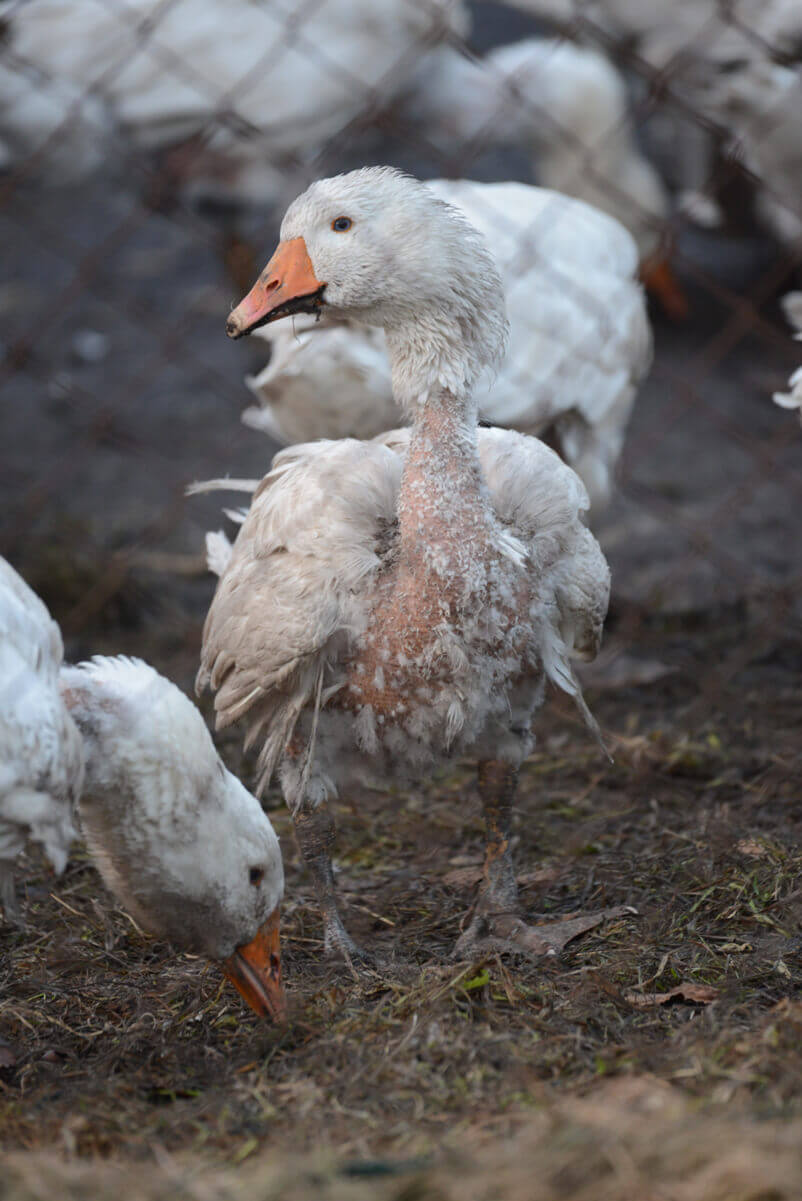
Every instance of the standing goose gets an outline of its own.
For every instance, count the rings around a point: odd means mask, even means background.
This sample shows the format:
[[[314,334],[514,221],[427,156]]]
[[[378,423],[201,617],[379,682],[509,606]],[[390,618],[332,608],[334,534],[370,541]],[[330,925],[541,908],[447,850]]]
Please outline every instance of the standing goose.
[[[227,976],[257,1013],[281,1016],[283,1009],[277,910],[283,893],[283,868],[277,837],[257,801],[225,767],[216,753],[201,714],[176,687],[141,660],[99,657],[75,667],[64,665],[61,635],[45,606],[6,561],[0,558],[0,899],[7,914],[16,913],[12,866],[27,837],[40,843],[57,873],[65,867],[77,816],[93,858],[110,890],[141,925],[178,947],[220,961]]]
[[[496,372],[485,371],[474,390],[480,416],[489,422],[539,436],[547,433],[565,461],[577,471],[588,491],[594,517],[611,498],[613,475],[638,387],[649,368],[653,351],[644,293],[637,280],[638,258],[634,240],[616,220],[582,202],[549,190],[514,182],[487,184],[466,180],[435,180],[425,184],[440,199],[459,208],[487,242],[500,269],[510,312],[510,342],[507,357]],[[258,331],[272,343],[270,363],[248,383],[260,404],[245,411],[242,420],[283,443],[303,442],[319,437],[372,437],[404,420],[394,398],[384,334],[380,328],[345,326],[305,317]]]
[[[474,383],[482,368],[501,358],[508,328],[500,276],[482,238],[463,216],[417,181],[390,168],[369,168],[314,183],[284,216],[279,247],[249,294],[229,316],[227,331],[237,339],[265,322],[325,307],[338,317],[384,328],[396,397],[413,426],[369,442],[328,440],[283,451],[259,486],[222,574],[205,625],[198,685],[214,689],[218,728],[247,718],[247,744],[259,743],[260,790],[276,768],[322,905],[327,949],[358,953],[338,914],[330,858],[335,829],[325,801],[348,784],[357,765],[402,778],[419,777],[454,755],[479,760],[479,787],[488,829],[484,880],[473,920],[457,946],[465,952],[487,935],[540,951],[565,941],[566,923],[532,929],[516,918],[515,882],[508,846],[517,768],[532,746],[531,723],[549,680],[574,697],[591,725],[568,659],[574,653],[591,658],[597,650],[609,594],[609,571],[596,541],[580,519],[588,498],[577,475],[540,441],[508,430],[478,430]]]

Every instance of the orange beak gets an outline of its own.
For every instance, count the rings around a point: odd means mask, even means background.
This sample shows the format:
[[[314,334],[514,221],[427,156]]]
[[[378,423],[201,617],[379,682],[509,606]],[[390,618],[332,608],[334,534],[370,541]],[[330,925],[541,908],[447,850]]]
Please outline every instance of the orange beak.
[[[248,1005],[260,1016],[270,1017],[277,1022],[283,1022],[286,1017],[286,1005],[282,981],[279,934],[279,908],[275,909],[251,942],[238,948],[222,965],[225,975],[234,985]]]
[[[281,242],[254,286],[229,316],[226,326],[227,336],[237,339],[268,323],[298,312],[314,313],[319,310],[323,302],[322,292],[326,285],[316,279],[303,237],[297,237],[286,242]]]

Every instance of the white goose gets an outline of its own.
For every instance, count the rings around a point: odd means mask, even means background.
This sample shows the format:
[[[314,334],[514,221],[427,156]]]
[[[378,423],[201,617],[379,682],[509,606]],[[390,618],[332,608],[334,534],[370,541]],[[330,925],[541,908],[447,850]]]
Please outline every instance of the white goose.
[[[625,80],[600,50],[562,40],[530,38],[496,48],[478,60],[469,59],[451,47],[436,48],[422,63],[408,90],[404,110],[414,128],[423,130],[442,152],[458,162],[486,148],[506,144],[522,147],[532,155],[538,181],[544,186],[582,200],[619,220],[634,236],[645,281],[671,317],[684,317],[687,304],[668,266],[667,224],[670,214],[669,195],[659,175],[639,149],[633,129]]]
[[[801,133],[802,73],[798,60],[802,21],[802,8],[797,0],[652,0],[646,4],[639,0],[511,0],[513,6],[538,16],[623,45],[637,56],[641,72],[659,78],[681,102],[685,112],[666,106],[660,117],[665,148],[673,156],[672,171],[679,189],[678,208],[707,226],[721,223],[722,216],[710,191],[716,172],[714,122],[720,126],[762,185],[758,189],[758,214],[781,242],[798,244],[802,235],[802,207],[799,200],[802,171]]]
[[[794,371],[789,380],[787,393],[778,392],[773,395],[774,402],[779,406],[786,409],[798,411],[802,423],[802,365]],[[802,342],[802,292],[794,292],[786,294],[782,301],[782,306],[786,316],[794,331],[794,339]]]
[[[756,214],[768,231],[797,254],[802,250],[802,64],[786,65],[774,62],[766,54],[753,53],[736,72],[719,77],[710,88],[705,108],[727,129],[729,140],[758,182],[756,197]],[[800,34],[802,38],[802,15],[798,14]]]
[[[434,195],[460,209],[488,243],[501,271],[510,313],[510,344],[506,359],[495,373],[486,371],[474,390],[481,417],[489,422],[539,436],[549,431],[563,458],[578,472],[588,490],[593,514],[598,514],[610,497],[612,478],[637,390],[651,363],[652,344],[644,294],[637,280],[638,256],[631,236],[615,220],[580,201],[547,190],[516,183],[488,184],[440,180],[426,183]],[[247,382],[260,405],[246,409],[242,420],[284,444],[348,436],[370,438],[404,420],[394,398],[384,332],[379,328],[349,326],[303,317],[258,331],[272,346],[268,367]]]
[[[289,207],[282,224],[280,245],[251,292],[230,315],[227,330],[234,338],[288,314],[326,308],[344,319],[379,325],[385,330],[396,398],[414,424],[370,442],[324,441],[283,451],[257,490],[221,577],[206,621],[198,685],[213,688],[219,727],[246,718],[249,743],[259,743],[260,788],[277,768],[303,853],[315,877],[329,949],[356,950],[338,915],[329,855],[335,830],[325,800],[348,782],[357,763],[398,777],[419,776],[453,755],[479,759],[479,786],[489,830],[484,883],[474,919],[459,945],[464,950],[486,934],[540,952],[565,941],[565,922],[533,930],[515,917],[515,882],[509,852],[509,829],[517,768],[532,746],[531,724],[549,679],[573,696],[592,725],[570,665],[571,655],[595,655],[610,591],[608,569],[597,543],[580,518],[588,500],[578,476],[538,440],[507,430],[477,428],[476,378],[503,353],[507,329],[501,278],[479,233],[424,185],[389,168],[370,168],[315,183]]]
[[[28,837],[41,843],[56,872],[64,870],[78,817],[92,856],[113,894],[144,927],[182,949],[201,953],[221,962],[224,971],[255,1011],[280,1017],[283,1010],[277,909],[283,893],[283,868],[277,837],[257,801],[225,767],[216,753],[201,714],[178,689],[141,660],[99,657],[75,667],[64,666],[61,635],[45,606],[4,559],[0,560],[0,898],[8,915],[15,913],[13,862]]]
[[[467,33],[468,15],[461,0],[333,0],[299,5],[296,0],[140,0],[109,4],[101,0],[38,0],[34,3],[0,0],[0,18],[6,26],[0,75],[0,166],[17,162],[52,179],[74,178],[91,170],[121,142],[152,152],[196,140],[173,166],[190,194],[263,203],[284,193],[288,173],[304,171],[306,165],[355,118],[391,100],[414,69],[422,52],[448,35]]]

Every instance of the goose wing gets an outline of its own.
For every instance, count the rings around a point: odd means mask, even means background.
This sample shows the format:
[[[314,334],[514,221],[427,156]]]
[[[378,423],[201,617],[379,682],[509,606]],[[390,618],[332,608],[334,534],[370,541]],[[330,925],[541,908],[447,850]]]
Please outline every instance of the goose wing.
[[[246,716],[249,724],[247,743],[261,740],[259,789],[264,789],[305,705],[321,696],[326,666],[335,668],[352,637],[364,629],[368,616],[366,599],[371,581],[381,567],[385,532],[395,520],[402,461],[390,447],[348,439],[299,445],[277,454],[271,471],[259,485],[223,571],[205,623],[197,688],[212,688],[218,729]]]

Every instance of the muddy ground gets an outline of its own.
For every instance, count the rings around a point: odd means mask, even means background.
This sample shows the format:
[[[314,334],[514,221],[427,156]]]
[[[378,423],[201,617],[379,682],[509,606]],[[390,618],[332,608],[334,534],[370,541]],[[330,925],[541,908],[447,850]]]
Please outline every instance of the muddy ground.
[[[534,962],[511,956],[461,964],[448,958],[471,900],[483,840],[471,764],[407,793],[388,788],[341,798],[338,874],[352,930],[379,953],[378,967],[359,974],[323,960],[320,923],[279,797],[267,798],[288,865],[284,936],[290,1022],[281,1030],[258,1023],[213,967],[146,938],[109,898],[80,848],[58,882],[34,856],[19,865],[28,929],[0,926],[0,1146],[12,1155],[0,1195],[166,1195],[180,1178],[187,1195],[394,1197],[793,1197],[802,1177],[797,1153],[802,1079],[802,541],[798,533],[802,440],[796,420],[769,402],[800,357],[782,325],[775,297],[793,279],[788,258],[753,231],[716,237],[684,232],[680,260],[693,318],[675,327],[656,314],[656,366],[637,403],[615,503],[600,532],[614,572],[614,597],[602,669],[588,673],[588,695],[615,759],[606,763],[569,707],[553,697],[540,722],[540,746],[520,775],[514,849],[530,918],[626,904],[638,911],[580,937],[557,959]],[[25,573],[63,625],[70,657],[115,651],[141,655],[190,690],[212,583],[198,568],[204,529],[221,525],[219,498],[184,500],[186,482],[216,474],[253,475],[265,470],[273,447],[237,421],[249,398],[241,377],[261,362],[257,348],[226,341],[222,323],[234,295],[219,253],[225,235],[218,219],[142,203],[141,194],[116,172],[58,196],[19,186],[2,192],[0,231],[7,270],[0,292],[4,361],[0,445],[0,551]],[[728,1173],[747,1144],[756,1176],[740,1193]],[[250,778],[234,732],[219,744],[230,766]],[[319,1173],[293,1159],[279,1169],[277,1155],[295,1152],[322,1156]],[[453,1173],[426,1168],[449,1147]],[[268,252],[272,217],[254,223]],[[70,1169],[33,1153],[48,1151],[75,1161]],[[228,1167],[199,1186],[209,1164]],[[509,1180],[507,1168],[537,1165]],[[80,1162],[109,1158],[96,1172]]]

